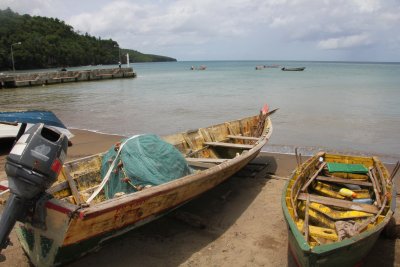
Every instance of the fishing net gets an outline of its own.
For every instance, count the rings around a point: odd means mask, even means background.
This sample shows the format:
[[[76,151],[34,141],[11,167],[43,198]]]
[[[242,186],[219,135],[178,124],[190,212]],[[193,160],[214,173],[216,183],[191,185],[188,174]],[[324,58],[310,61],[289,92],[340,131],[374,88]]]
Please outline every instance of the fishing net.
[[[151,134],[134,136],[128,139],[122,140],[120,145],[118,144],[112,147],[104,156],[102,160],[101,176],[103,180],[115,160],[114,166],[110,174],[109,180],[105,186],[106,199],[112,198],[117,194],[129,193],[141,190],[146,187],[162,184],[190,174],[192,172],[183,156],[175,147],[159,138],[158,136]]]

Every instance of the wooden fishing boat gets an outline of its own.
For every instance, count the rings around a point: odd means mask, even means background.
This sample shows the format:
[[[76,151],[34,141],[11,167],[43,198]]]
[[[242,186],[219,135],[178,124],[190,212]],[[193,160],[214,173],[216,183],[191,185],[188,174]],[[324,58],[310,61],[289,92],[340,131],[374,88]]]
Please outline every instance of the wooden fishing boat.
[[[304,71],[305,69],[305,67],[300,67],[290,68],[284,67],[280,70],[285,71]]]
[[[320,152],[303,163],[294,171],[283,192],[282,203],[284,215],[288,228],[289,250],[298,266],[355,266],[361,263],[363,259],[370,250],[395,211],[395,188],[392,183],[392,178],[383,164],[377,157],[366,157],[331,154]]]
[[[32,263],[36,266],[49,266],[60,265],[78,258],[97,249],[106,241],[153,220],[180,206],[206,191],[216,186],[241,169],[248,163],[257,156],[261,149],[268,141],[272,133],[272,125],[269,115],[275,111],[268,112],[265,107],[259,115],[186,132],[163,137],[164,140],[171,144],[181,152],[189,166],[194,169],[194,173],[163,184],[144,189],[133,193],[124,194],[105,201],[104,190],[97,191],[102,181],[100,171],[101,163],[104,153],[65,163],[57,182],[46,192],[54,197],[45,203],[46,216],[45,221],[46,227],[38,227],[31,223],[17,223],[15,227],[17,235],[24,250]],[[101,192],[94,197],[96,191]],[[3,190],[7,188],[3,183]]]

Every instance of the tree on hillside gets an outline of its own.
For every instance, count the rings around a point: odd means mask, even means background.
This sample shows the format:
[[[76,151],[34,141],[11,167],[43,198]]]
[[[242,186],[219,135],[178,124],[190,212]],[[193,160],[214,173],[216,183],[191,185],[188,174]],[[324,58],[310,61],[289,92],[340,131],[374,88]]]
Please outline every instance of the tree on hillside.
[[[97,65],[100,64],[118,64],[119,44],[111,39],[105,40],[91,36],[87,33],[82,35],[74,31],[73,27],[56,18],[51,18],[36,16],[20,15],[8,8],[4,10],[0,10],[0,69],[6,70],[12,69],[11,50],[12,44],[15,65],[17,69],[47,68],[67,66]],[[133,50],[129,50],[136,62],[145,61],[157,61],[157,57],[162,61],[177,61],[174,59],[160,56],[146,55]],[[21,42],[21,45],[16,45],[17,42]]]

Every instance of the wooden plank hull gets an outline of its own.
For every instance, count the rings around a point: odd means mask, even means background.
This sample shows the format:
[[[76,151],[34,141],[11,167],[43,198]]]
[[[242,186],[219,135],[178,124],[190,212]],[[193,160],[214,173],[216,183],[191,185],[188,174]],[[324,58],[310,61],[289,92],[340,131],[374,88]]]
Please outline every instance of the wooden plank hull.
[[[46,220],[47,230],[41,230],[28,223],[17,225],[17,234],[23,247],[34,266],[57,266],[76,259],[98,248],[106,241],[160,217],[205,192],[213,188],[240,170],[258,155],[261,149],[267,142],[272,133],[272,125],[270,119],[266,118],[264,129],[258,139],[249,141],[254,143],[251,149],[246,150],[239,155],[237,148],[228,151],[224,150],[226,155],[233,154],[232,158],[217,164],[212,167],[178,179],[151,188],[93,204],[81,206],[72,204],[64,200],[55,198],[47,202],[46,206],[47,214]],[[239,132],[248,134],[257,123],[258,115],[238,121],[230,122],[228,128],[226,124],[216,125],[205,129],[201,129],[194,133],[187,133],[168,136],[164,138],[180,150],[185,152],[199,150],[198,155],[200,159],[215,153],[221,153],[216,150],[210,151],[202,150],[201,143],[208,141],[226,141],[225,137],[230,134],[235,135]],[[101,162],[101,154],[65,164],[76,173],[82,173]],[[56,187],[60,187],[61,183]]]
[[[319,156],[324,155],[322,153],[313,157],[303,164],[302,169],[298,168],[293,173],[291,178],[286,185],[282,198],[282,206],[284,215],[288,228],[288,250],[298,266],[355,266],[362,263],[362,261],[374,245],[380,234],[391,218],[395,209],[395,201],[389,200],[384,209],[384,211],[375,224],[371,224],[366,230],[352,237],[344,239],[336,242],[314,246],[310,245],[305,239],[305,237],[298,227],[293,210],[293,206],[289,198],[291,187],[296,179],[301,179],[302,173],[306,172],[308,168],[317,162]],[[380,161],[376,158],[367,158],[337,155],[331,155],[337,159],[343,159],[343,162],[356,163],[373,164],[381,169],[385,179],[389,177],[386,169]],[[391,199],[395,199],[395,188],[388,185],[389,192],[391,196]]]

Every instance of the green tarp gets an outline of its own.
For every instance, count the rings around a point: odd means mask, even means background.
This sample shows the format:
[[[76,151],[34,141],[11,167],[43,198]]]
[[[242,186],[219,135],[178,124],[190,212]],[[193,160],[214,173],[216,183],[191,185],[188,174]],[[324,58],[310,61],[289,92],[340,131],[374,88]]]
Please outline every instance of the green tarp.
[[[168,182],[181,177],[191,174],[191,170],[183,156],[175,147],[159,138],[158,136],[151,134],[135,136],[121,141],[121,151],[118,155],[118,148],[116,151],[114,146],[105,154],[102,160],[101,176],[103,180],[112,164],[115,160],[115,166],[110,174],[110,178],[105,186],[105,192],[108,199],[113,198],[115,194],[120,192],[127,193],[135,192],[138,188],[146,186],[153,186]]]
[[[327,163],[328,171],[331,172],[342,172],[347,173],[364,174],[368,173],[368,169],[362,164],[353,164],[335,163]]]

